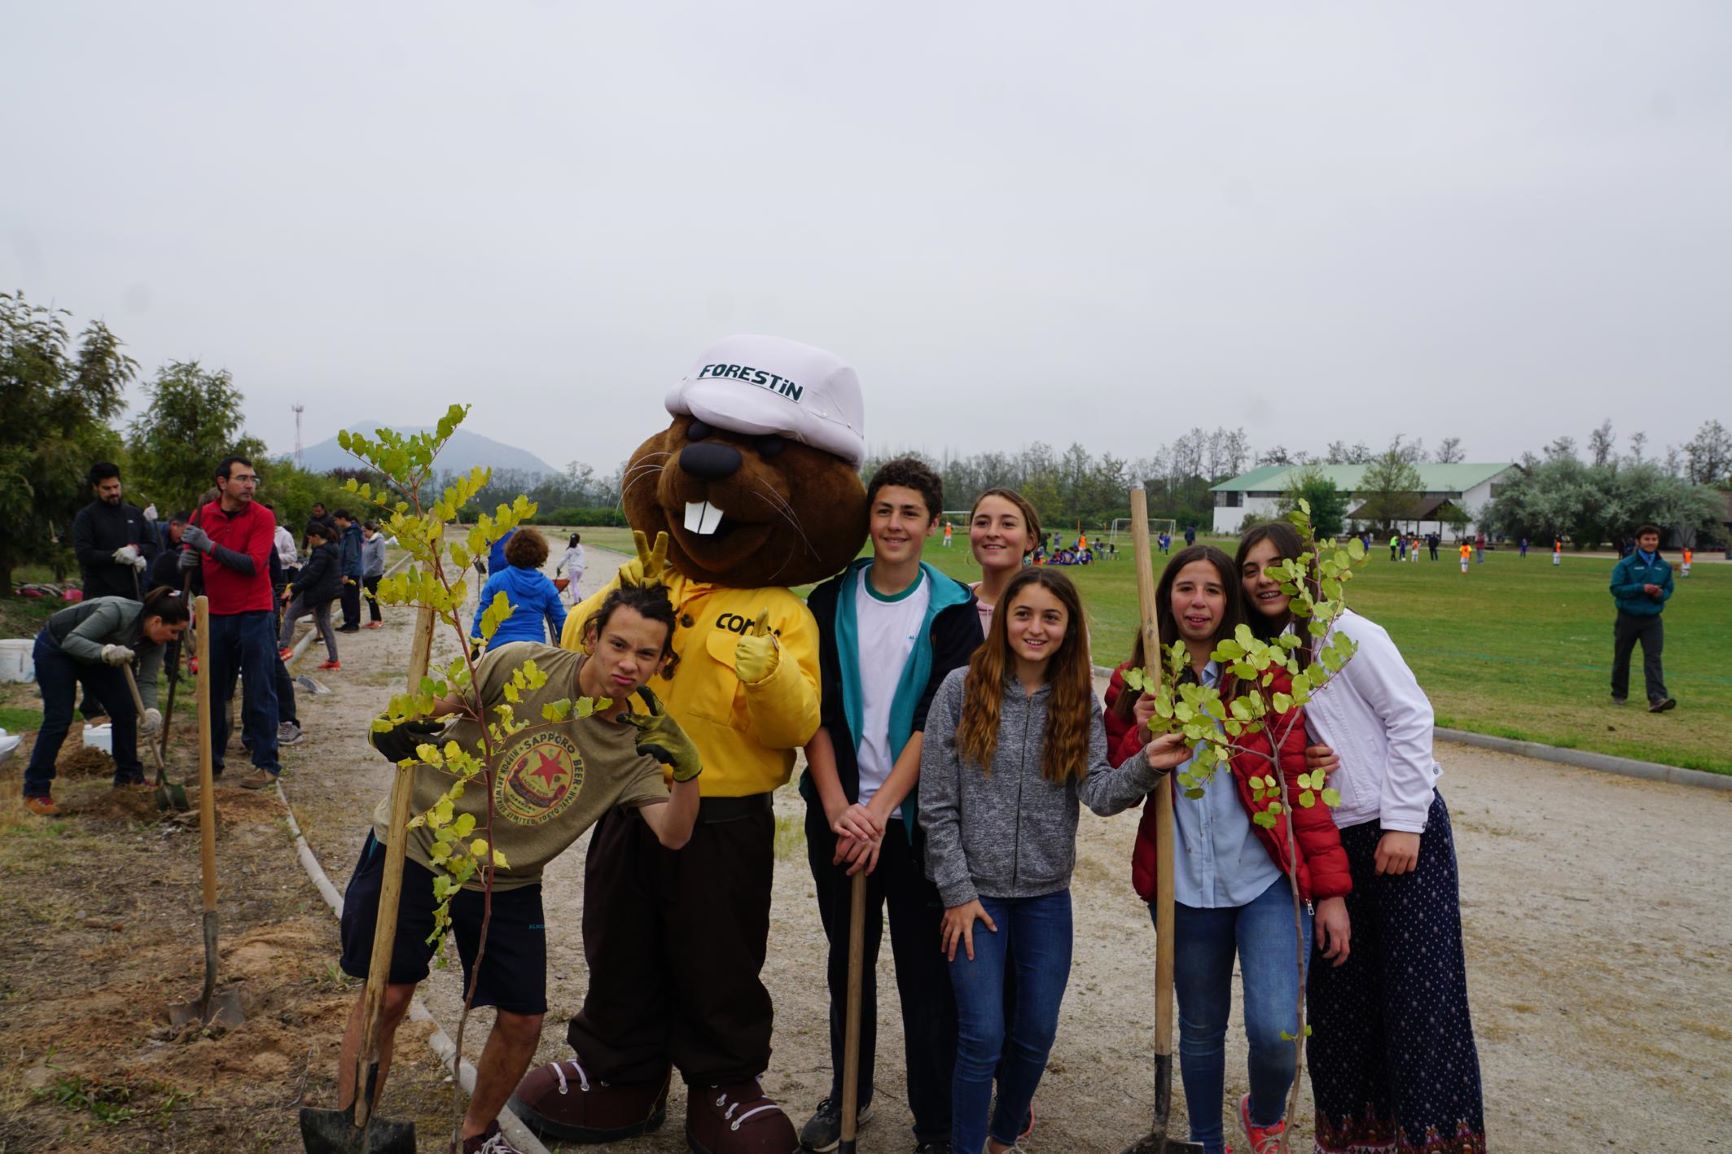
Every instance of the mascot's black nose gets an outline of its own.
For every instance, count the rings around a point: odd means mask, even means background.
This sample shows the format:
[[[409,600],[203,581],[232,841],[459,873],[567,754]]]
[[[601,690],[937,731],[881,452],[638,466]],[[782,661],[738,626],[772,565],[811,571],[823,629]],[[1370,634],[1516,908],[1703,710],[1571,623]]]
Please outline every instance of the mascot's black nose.
[[[688,473],[707,480],[721,480],[733,475],[742,465],[742,457],[738,450],[724,443],[705,441],[689,444],[681,451],[679,460],[681,468]]]

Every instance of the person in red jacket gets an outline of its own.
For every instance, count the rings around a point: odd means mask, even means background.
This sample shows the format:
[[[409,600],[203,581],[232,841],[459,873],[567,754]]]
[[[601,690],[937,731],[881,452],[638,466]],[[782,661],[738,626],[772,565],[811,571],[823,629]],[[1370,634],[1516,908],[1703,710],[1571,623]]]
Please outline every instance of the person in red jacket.
[[[1180,1016],[1180,1063],[1192,1138],[1212,1154],[1224,1151],[1220,1106],[1224,1091],[1224,1042],[1231,1009],[1231,980],[1236,956],[1242,972],[1250,1092],[1239,1100],[1238,1119],[1252,1154],[1278,1149],[1285,1126],[1286,1097],[1296,1074],[1297,1001],[1303,974],[1296,963],[1291,873],[1305,907],[1300,919],[1308,956],[1313,938],[1324,958],[1339,966],[1349,955],[1350,933],[1344,898],[1351,888],[1349,864],[1325,806],[1301,807],[1295,777],[1306,768],[1304,722],[1298,711],[1270,717],[1263,732],[1238,738],[1231,763],[1212,774],[1201,798],[1175,798],[1175,988]],[[1193,546],[1172,557],[1157,586],[1156,607],[1161,637],[1182,640],[1191,658],[1183,677],[1220,688],[1225,701],[1255,687],[1238,683],[1210,655],[1243,619],[1242,596],[1231,558],[1212,546]],[[1147,748],[1153,699],[1127,690],[1121,676],[1128,663],[1116,671],[1106,699],[1110,757],[1116,765]],[[1254,800],[1249,778],[1274,773],[1269,754],[1278,746],[1287,784],[1285,810],[1268,829],[1252,820],[1269,802]],[[1145,901],[1154,897],[1156,851],[1153,806],[1147,806],[1133,851],[1133,883]],[[1296,854],[1289,856],[1287,824],[1291,814]],[[1279,673],[1270,691],[1285,691],[1287,679]],[[1158,788],[1176,788],[1171,777]]]
[[[245,678],[242,731],[256,771],[239,784],[248,789],[268,788],[279,775],[278,746],[279,705],[276,689],[277,627],[269,561],[275,550],[275,515],[252,499],[259,479],[250,461],[234,456],[224,459],[215,470],[217,498],[200,508],[182,534],[182,569],[199,569],[209,605],[211,670],[199,672],[212,677],[214,773],[221,775],[230,731],[229,704],[238,676]]]

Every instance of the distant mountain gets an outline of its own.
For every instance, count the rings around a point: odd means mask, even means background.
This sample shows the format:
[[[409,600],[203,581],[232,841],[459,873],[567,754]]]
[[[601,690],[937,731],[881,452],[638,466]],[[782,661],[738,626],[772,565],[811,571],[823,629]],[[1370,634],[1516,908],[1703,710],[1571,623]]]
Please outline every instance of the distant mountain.
[[[526,450],[505,444],[479,434],[460,428],[455,431],[435,464],[440,471],[465,472],[477,466],[486,466],[497,472],[511,470],[529,474],[554,474],[560,471]],[[303,466],[310,471],[323,472],[335,468],[356,466],[360,463],[341,449],[335,435],[326,440],[304,447]],[[349,426],[349,431],[357,431],[370,435],[381,426],[378,422],[363,422]],[[423,432],[431,426],[388,426],[403,434]]]

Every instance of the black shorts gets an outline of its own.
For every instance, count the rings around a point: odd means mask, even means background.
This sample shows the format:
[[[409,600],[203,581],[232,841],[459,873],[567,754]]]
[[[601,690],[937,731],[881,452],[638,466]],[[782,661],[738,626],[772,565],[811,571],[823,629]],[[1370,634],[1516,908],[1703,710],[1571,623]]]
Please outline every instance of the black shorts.
[[[473,1005],[492,1006],[510,1013],[538,1015],[546,1012],[546,938],[540,883],[494,893],[485,953]],[[392,984],[415,984],[427,978],[436,947],[426,940],[434,928],[433,872],[406,858],[396,934],[388,980]],[[364,980],[368,973],[382,882],[385,847],[369,833],[346,891],[341,919],[342,970]],[[451,917],[467,990],[480,936],[483,902],[481,892],[465,889],[452,900]]]

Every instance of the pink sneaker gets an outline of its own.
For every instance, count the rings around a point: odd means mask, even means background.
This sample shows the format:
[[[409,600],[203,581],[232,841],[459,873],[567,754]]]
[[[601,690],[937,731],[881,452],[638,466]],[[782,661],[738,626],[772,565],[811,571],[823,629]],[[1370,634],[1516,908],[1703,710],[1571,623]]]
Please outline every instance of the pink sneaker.
[[[1259,1127],[1252,1124],[1249,1114],[1249,1094],[1241,1097],[1238,1113],[1242,1131],[1246,1137],[1250,1154],[1277,1154],[1282,1148],[1282,1142],[1286,1129],[1285,1119],[1270,1126]]]

